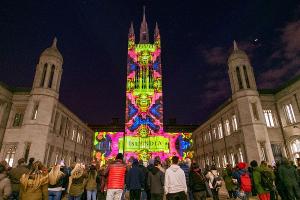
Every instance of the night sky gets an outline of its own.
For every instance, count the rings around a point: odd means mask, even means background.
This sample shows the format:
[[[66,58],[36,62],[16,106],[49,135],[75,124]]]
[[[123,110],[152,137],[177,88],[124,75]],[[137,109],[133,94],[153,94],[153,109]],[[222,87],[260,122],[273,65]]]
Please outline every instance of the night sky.
[[[1,0],[0,12],[0,81],[12,86],[31,87],[37,62],[42,51],[51,45],[53,39],[56,35],[58,39],[58,47],[64,58],[63,71],[60,94],[60,101],[76,114],[85,122],[91,124],[101,124],[110,123],[112,117],[119,117],[123,122],[125,114],[125,98],[127,47],[127,36],[130,22],[133,21],[137,37],[142,17],[142,6],[146,4],[146,15],[150,32],[150,38],[153,38],[154,25],[157,20],[160,29],[162,46],[163,89],[164,97],[164,117],[166,122],[169,118],[176,118],[178,124],[198,124],[206,119],[210,113],[214,110],[231,95],[226,63],[234,38],[238,43],[240,48],[245,50],[251,58],[259,88],[273,88],[292,78],[300,72],[300,4],[298,0],[212,0],[208,1],[158,0],[119,0],[45,0],[41,1],[33,0],[21,1]]]

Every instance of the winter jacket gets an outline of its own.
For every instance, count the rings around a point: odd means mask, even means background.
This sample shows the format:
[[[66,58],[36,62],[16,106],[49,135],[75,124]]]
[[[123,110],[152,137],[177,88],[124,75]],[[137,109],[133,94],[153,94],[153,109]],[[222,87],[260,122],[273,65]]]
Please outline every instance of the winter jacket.
[[[184,191],[186,194],[187,192],[186,178],[183,170],[177,165],[172,164],[166,171],[165,176],[165,192],[166,194],[171,193],[175,193]]]
[[[289,187],[298,186],[299,178],[298,174],[297,173],[295,168],[288,163],[283,163],[279,168],[279,174],[280,182],[281,180],[283,184],[286,188]]]
[[[155,194],[163,194],[164,180],[164,174],[159,168],[155,167],[148,173],[148,178],[147,182],[148,186],[150,189],[150,193]]]
[[[264,189],[266,188],[263,188],[261,180],[261,174],[263,170],[264,169],[260,167],[256,167],[254,168],[253,169],[253,173],[252,173],[254,184],[255,190],[256,188],[257,194],[260,194],[267,193],[269,192]]]
[[[92,175],[88,175],[86,186],[86,190],[89,191],[98,189],[97,188],[97,182],[99,182],[98,179],[99,178],[96,171],[95,172],[95,176],[93,177]]]
[[[241,175],[245,174],[243,173],[248,173],[249,176],[251,177],[249,173],[247,171],[246,169],[240,169],[236,171],[235,171],[232,176],[233,176],[233,179],[236,179],[238,183],[239,187],[241,184],[241,178],[240,180]]]
[[[108,176],[107,189],[124,189],[125,178],[126,170],[126,165],[121,161],[123,160],[116,160],[115,162],[108,167],[108,173],[107,171]]]
[[[141,169],[142,168],[139,168],[138,164],[133,164],[131,169],[128,172],[126,176],[126,185],[127,189],[131,190],[140,189],[144,188],[145,187],[144,182],[145,184],[145,179],[144,174]]]
[[[19,165],[16,167],[11,169],[9,173],[9,176],[11,181],[12,187],[12,191],[15,192],[19,192],[20,190],[20,179],[22,175],[30,171],[29,170],[26,166],[27,165]]]
[[[205,185],[206,180],[203,174],[199,171],[190,171],[189,178],[190,191],[191,190],[193,192],[206,191],[206,183]]]
[[[9,179],[5,173],[1,173],[0,176],[0,200],[7,199],[11,193],[11,183]]]
[[[223,173],[223,177],[226,187],[227,190],[230,191],[235,191],[237,189],[237,185],[235,184],[234,183],[232,179],[233,179],[233,174],[231,170],[229,169],[224,169]]]
[[[76,178],[72,178],[72,182],[70,186],[69,193],[69,195],[73,196],[77,196],[81,195],[84,191],[84,183],[86,176],[84,175],[80,176],[82,177]]]
[[[183,163],[179,165],[182,170],[183,170],[185,174],[186,182],[186,183],[189,188],[189,174],[190,170],[189,166],[185,163]]]
[[[48,200],[48,177],[49,176],[45,175],[41,178],[41,184],[38,188],[38,189],[33,188],[29,186],[25,189],[23,185],[20,186],[20,192],[19,199],[22,200]]]

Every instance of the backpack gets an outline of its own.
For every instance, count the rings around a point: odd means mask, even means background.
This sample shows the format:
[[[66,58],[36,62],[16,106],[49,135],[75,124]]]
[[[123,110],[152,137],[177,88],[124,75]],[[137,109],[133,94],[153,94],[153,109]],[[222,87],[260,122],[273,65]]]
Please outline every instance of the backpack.
[[[252,186],[251,179],[248,173],[244,173],[240,175],[240,187],[242,191],[247,192],[251,192],[252,190]]]
[[[264,189],[264,190],[268,191],[272,191],[274,187],[272,176],[271,172],[272,173],[273,172],[267,171],[262,171],[261,174],[261,184]]]
[[[221,188],[222,184],[222,178],[221,180],[220,176],[216,175],[218,176],[216,176],[211,172],[212,173],[214,177],[212,185],[213,187],[213,189],[217,189],[217,190]]]

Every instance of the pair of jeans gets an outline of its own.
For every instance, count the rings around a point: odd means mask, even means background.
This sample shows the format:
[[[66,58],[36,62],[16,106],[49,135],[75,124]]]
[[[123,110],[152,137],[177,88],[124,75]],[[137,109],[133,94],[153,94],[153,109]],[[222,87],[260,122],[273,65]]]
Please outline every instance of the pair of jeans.
[[[61,200],[62,191],[48,191],[48,200]]]
[[[130,190],[130,200],[140,200],[141,198],[141,189],[133,189],[135,190]]]
[[[219,191],[217,189],[213,189],[211,190],[213,195],[213,200],[219,200]]]
[[[81,195],[77,196],[70,196],[69,194],[68,200],[81,200]]]
[[[87,200],[96,200],[97,190],[95,189],[93,190],[87,190]]]
[[[9,195],[9,200],[19,200],[19,192],[13,191],[12,192],[10,196]]]
[[[185,192],[183,191],[175,193],[169,193],[166,195],[167,199],[168,200],[187,200],[187,196]]]
[[[121,200],[122,195],[123,191],[123,189],[108,189],[107,192],[106,200]]]

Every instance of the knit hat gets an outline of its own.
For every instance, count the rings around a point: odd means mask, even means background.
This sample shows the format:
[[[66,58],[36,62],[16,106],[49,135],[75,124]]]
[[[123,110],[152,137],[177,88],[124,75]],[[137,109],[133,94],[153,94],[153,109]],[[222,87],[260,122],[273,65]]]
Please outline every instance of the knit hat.
[[[245,169],[246,167],[246,163],[244,162],[239,162],[237,165],[238,168],[241,169]]]

